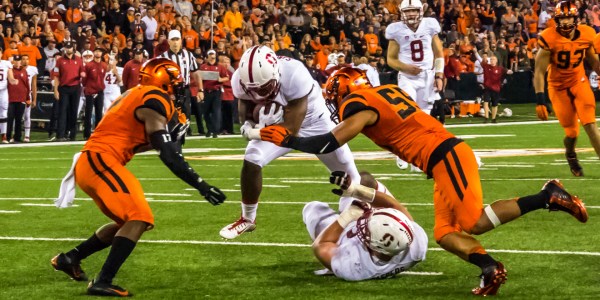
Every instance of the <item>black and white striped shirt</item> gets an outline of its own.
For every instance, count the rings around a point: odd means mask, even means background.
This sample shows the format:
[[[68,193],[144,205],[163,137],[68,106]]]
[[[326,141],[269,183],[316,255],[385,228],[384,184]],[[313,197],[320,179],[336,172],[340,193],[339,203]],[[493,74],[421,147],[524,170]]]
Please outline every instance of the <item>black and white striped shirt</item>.
[[[190,83],[190,74],[198,70],[198,66],[195,58],[192,53],[185,49],[181,49],[181,51],[177,54],[170,50],[168,50],[161,54],[156,57],[166,58],[175,62],[180,68],[185,85],[188,86]]]

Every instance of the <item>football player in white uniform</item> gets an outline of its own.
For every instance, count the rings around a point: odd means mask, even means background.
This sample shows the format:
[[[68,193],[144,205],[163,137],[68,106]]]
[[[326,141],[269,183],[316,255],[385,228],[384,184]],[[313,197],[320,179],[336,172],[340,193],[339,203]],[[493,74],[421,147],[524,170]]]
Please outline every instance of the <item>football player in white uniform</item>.
[[[399,71],[398,78],[398,86],[414,99],[422,110],[429,114],[435,100],[441,99],[439,94],[443,86],[443,80],[444,60],[442,43],[438,36],[441,29],[437,20],[433,18],[423,18],[423,4],[418,0],[403,0],[400,5],[401,21],[391,24],[386,28],[385,37],[389,40],[387,58],[389,66]]]
[[[321,88],[301,62],[287,57],[277,57],[274,51],[265,46],[255,46],[245,51],[240,61],[239,67],[232,76],[231,82],[234,96],[239,99],[239,116],[243,125],[241,130],[246,138],[256,124],[245,120],[246,113],[252,102],[261,102],[272,101],[284,106],[276,112],[273,108],[268,112],[261,112],[259,126],[280,123],[298,136],[312,136],[329,132],[335,125],[330,118],[330,113],[326,107]],[[219,233],[223,238],[232,239],[243,233],[254,230],[258,202],[262,189],[262,168],[275,159],[292,151],[292,149],[280,147],[260,139],[251,141],[247,144],[241,175],[242,213],[238,220],[224,227]],[[345,146],[331,153],[317,156],[327,167],[330,171],[342,170],[348,173],[358,183],[360,178],[349,148]],[[351,203],[352,198],[343,196],[340,200],[340,211]]]
[[[105,113],[112,103],[114,101],[121,95],[122,77],[123,71],[123,67],[116,67],[116,61],[112,56],[109,60],[108,70],[104,78],[105,87],[104,94],[104,104],[103,108]]]
[[[37,106],[37,79],[38,71],[37,67],[29,65],[29,56],[26,54],[22,54],[22,64],[26,66],[26,71],[28,76],[31,94],[30,98],[33,102],[27,105],[24,114],[24,124],[25,136],[23,141],[27,143],[30,142],[31,122],[31,108]]]
[[[419,106],[421,110],[429,114],[435,101],[441,98],[439,94],[443,87],[444,56],[442,43],[438,36],[441,29],[437,20],[433,18],[423,18],[423,5],[420,0],[403,0],[400,5],[401,21],[391,24],[386,28],[385,37],[389,40],[387,56],[388,65],[398,71],[398,86],[408,94]],[[401,169],[406,169],[409,165],[400,159],[396,159],[397,166]],[[411,166],[411,171],[420,172],[418,168]]]
[[[9,104],[8,95],[8,70],[12,68],[12,62],[5,60],[0,60],[0,137],[3,143],[8,143],[8,140],[6,138],[7,128],[7,124],[8,102]]]
[[[351,281],[387,278],[407,270],[425,259],[428,243],[428,238],[422,227],[416,223],[403,205],[396,201],[383,185],[375,180],[370,173],[362,172],[361,184],[355,184],[347,181],[346,173],[336,171],[332,173],[330,181],[339,185],[341,189],[336,192],[354,194],[357,199],[372,203],[372,209],[364,202],[356,201],[339,215],[325,203],[317,201],[307,203],[303,210],[303,219],[313,243],[313,249],[316,256],[321,263],[337,277]]]

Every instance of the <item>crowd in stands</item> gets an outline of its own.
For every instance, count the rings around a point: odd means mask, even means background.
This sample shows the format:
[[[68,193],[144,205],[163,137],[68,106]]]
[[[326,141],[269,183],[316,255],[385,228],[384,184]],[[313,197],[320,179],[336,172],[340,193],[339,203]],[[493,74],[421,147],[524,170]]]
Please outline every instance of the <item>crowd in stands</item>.
[[[170,30],[176,29],[181,32],[184,47],[193,53],[201,64],[210,49],[215,49],[220,62],[227,56],[231,68],[235,69],[244,51],[253,45],[262,44],[273,48],[277,54],[291,57],[303,61],[317,80],[325,80],[328,66],[340,63],[359,65],[368,64],[379,72],[394,72],[386,64],[386,53],[388,42],[385,37],[386,26],[399,20],[398,7],[400,0],[249,0],[245,1],[169,0],[3,0],[0,9],[0,34],[2,38],[2,59],[7,60],[17,54],[29,54],[29,64],[38,68],[40,77],[49,76],[66,43],[74,42],[76,55],[99,48],[121,68],[134,57],[138,51],[144,50],[144,59],[151,58],[169,49],[167,37]],[[516,71],[531,71],[538,46],[536,37],[543,29],[555,25],[552,18],[555,1],[543,0],[511,0],[503,1],[481,0],[423,0],[427,5],[423,16],[435,18],[440,22],[446,62],[445,77],[459,80],[462,73],[482,73],[474,49],[485,59],[496,56],[499,66]],[[574,1],[579,10],[579,22],[600,30],[600,5],[597,0]]]

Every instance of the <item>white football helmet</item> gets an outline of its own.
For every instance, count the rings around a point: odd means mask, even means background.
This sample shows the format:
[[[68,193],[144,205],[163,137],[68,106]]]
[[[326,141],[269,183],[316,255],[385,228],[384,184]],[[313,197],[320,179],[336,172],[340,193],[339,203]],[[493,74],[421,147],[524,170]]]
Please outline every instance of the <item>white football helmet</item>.
[[[332,53],[328,55],[328,64],[331,65],[337,65],[337,61],[338,55],[336,53]]]
[[[85,50],[82,54],[82,58],[84,62],[84,63],[88,63],[92,61],[94,57],[94,55],[92,51],[90,50]]]
[[[244,52],[239,64],[239,74],[241,86],[245,93],[250,96],[256,101],[266,101],[274,98],[280,90],[280,67],[277,55],[272,49],[266,46],[254,46]]]
[[[423,17],[423,5],[420,0],[403,0],[400,5],[399,8],[401,16],[401,20],[406,24],[413,27],[417,27],[420,23]]]
[[[407,249],[412,243],[414,235],[414,230],[408,217],[396,209],[388,208],[376,208],[367,212],[357,220],[358,237],[367,248],[379,253],[390,256],[394,256]]]

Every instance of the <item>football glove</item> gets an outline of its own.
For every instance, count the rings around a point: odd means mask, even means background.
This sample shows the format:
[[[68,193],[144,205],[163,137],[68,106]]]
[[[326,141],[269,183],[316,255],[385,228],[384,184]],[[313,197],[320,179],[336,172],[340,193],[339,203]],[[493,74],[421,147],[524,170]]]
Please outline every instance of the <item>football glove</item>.
[[[179,142],[185,136],[190,125],[190,121],[188,120],[184,123],[178,123],[170,130],[171,141],[175,142]]]
[[[210,185],[204,181],[200,181],[198,189],[200,193],[207,201],[213,205],[218,205],[222,203],[226,200],[226,196],[221,190],[214,186]]]
[[[242,136],[248,140],[257,139],[255,140],[260,140],[260,137],[259,130],[264,127],[262,124],[256,124],[256,125],[252,122],[248,121],[244,121],[246,122],[240,127],[240,129]]]
[[[353,201],[351,205],[342,212],[341,213],[338,218],[337,221],[342,228],[346,228],[350,223],[359,219],[364,213],[370,209],[370,207],[368,204],[357,201]]]
[[[330,183],[334,184],[340,187],[339,189],[332,189],[333,193],[339,196],[347,196],[343,194],[350,186],[352,182],[351,181],[350,177],[345,172],[341,171],[335,171],[331,173],[330,178]]]
[[[289,141],[292,136],[291,132],[286,128],[280,125],[271,125],[260,129],[260,138],[261,140],[270,142],[278,146],[283,147],[289,147]]]
[[[548,119],[548,111],[546,105],[542,104],[538,104],[537,106],[536,104],[536,113],[538,118],[543,121],[547,121]]]
[[[270,109],[269,112],[265,113],[265,110],[266,106],[261,107],[259,111],[259,124],[261,124],[265,126],[267,126],[280,123],[283,121],[283,115],[284,111],[282,107],[279,108],[277,112],[274,112],[277,110],[278,106],[273,104]]]

